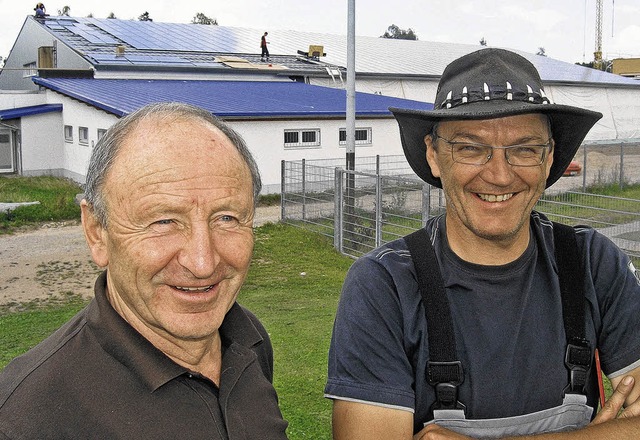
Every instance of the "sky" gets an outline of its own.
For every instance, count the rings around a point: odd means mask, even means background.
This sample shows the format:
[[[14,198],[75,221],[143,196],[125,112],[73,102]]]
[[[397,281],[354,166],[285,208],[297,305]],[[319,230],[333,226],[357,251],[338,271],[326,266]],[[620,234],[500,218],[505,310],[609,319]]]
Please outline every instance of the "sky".
[[[355,0],[356,35],[380,37],[392,23],[403,29],[412,29],[420,40],[470,44],[478,44],[483,37],[489,46],[502,47],[536,53],[542,46],[547,56],[572,63],[592,61],[595,47],[595,22],[596,0],[428,0]],[[285,29],[347,35],[348,0],[236,0],[223,2],[196,0],[156,0],[149,2],[133,0],[48,0],[44,3],[48,14],[55,15],[65,6],[70,6],[70,16],[106,18],[112,11],[118,19],[135,19],[146,11],[154,21],[189,23],[198,12],[217,20],[219,25],[252,28],[268,31]],[[640,57],[640,0],[603,0],[602,45],[604,58]],[[7,57],[27,15],[32,15],[35,3],[22,0],[0,0],[0,56]]]

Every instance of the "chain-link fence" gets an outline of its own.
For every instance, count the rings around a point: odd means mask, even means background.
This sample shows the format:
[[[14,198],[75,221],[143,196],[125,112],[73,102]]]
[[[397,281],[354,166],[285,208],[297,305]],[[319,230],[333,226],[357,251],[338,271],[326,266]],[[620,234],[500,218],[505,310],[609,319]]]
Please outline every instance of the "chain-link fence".
[[[570,168],[567,173],[568,177],[560,181],[554,187],[554,191],[559,192],[569,189],[585,192],[587,188],[596,188],[600,186],[605,186],[615,183],[622,187],[640,182],[640,142],[623,142],[619,144],[606,143],[602,145],[594,144],[581,146],[574,159],[580,169]]]
[[[428,219],[444,212],[444,196],[442,190],[424,183],[411,172],[403,156],[361,157],[355,167],[360,171],[347,171],[342,168],[343,161],[335,160],[282,162],[281,221],[310,229],[332,238],[335,246],[342,253],[355,257],[422,227]],[[535,208],[556,221],[569,224],[585,224],[593,227],[609,237],[634,259],[640,259],[640,200],[613,197],[570,191],[555,191],[547,190]]]

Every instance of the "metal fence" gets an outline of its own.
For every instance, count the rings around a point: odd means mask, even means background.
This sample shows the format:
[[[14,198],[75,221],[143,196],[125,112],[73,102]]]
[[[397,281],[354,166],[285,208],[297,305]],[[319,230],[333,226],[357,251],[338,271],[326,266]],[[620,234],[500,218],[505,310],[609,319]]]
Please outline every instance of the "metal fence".
[[[444,212],[444,196],[442,190],[420,181],[409,168],[403,156],[359,157],[356,167],[357,171],[348,171],[341,168],[344,162],[339,160],[307,161],[282,161],[281,221],[309,229],[332,238],[336,249],[345,254],[355,257],[422,227],[428,219]],[[605,196],[568,190],[559,191],[550,189],[541,197],[536,209],[556,221],[569,224],[582,224],[592,226],[609,237],[634,259],[640,259],[640,200]],[[565,181],[576,177],[566,177]]]
[[[556,191],[561,191],[568,188],[585,192],[588,187],[594,187],[616,183],[621,187],[640,182],[640,140],[621,140],[619,144],[610,143],[583,145],[578,151],[574,159],[579,163],[582,169],[575,176],[566,178],[554,186]]]

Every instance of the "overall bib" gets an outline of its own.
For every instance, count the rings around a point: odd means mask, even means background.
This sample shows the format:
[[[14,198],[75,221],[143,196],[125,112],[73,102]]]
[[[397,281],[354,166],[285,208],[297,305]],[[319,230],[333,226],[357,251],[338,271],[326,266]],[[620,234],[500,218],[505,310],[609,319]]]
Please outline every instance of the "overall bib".
[[[590,423],[594,408],[587,404],[585,388],[589,375],[593,354],[585,335],[585,302],[582,287],[584,275],[583,265],[578,252],[574,228],[554,222],[555,255],[559,273],[564,325],[567,341],[565,364],[569,372],[569,383],[565,389],[562,405],[535,412],[511,417],[487,419],[466,419],[465,407],[458,399],[458,387],[464,382],[464,369],[456,354],[456,344],[449,305],[440,271],[437,265],[436,254],[424,228],[405,237],[416,271],[428,326],[429,360],[427,367],[427,382],[434,387],[437,400],[431,408],[433,419],[423,425],[436,424],[456,432],[479,439],[558,432],[578,429]]]

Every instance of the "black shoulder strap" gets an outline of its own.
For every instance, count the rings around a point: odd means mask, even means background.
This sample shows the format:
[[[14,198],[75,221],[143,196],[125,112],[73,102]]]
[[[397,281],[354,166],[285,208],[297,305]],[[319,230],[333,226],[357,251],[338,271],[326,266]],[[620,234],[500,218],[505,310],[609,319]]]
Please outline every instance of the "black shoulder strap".
[[[567,348],[565,356],[565,363],[570,372],[570,382],[564,392],[584,394],[590,368],[592,356],[590,345],[586,339],[585,326],[584,262],[578,249],[574,228],[563,224],[553,222],[553,226],[555,253],[555,258],[558,269],[562,304],[564,327],[567,340]]]
[[[413,261],[427,321],[429,352],[429,361],[427,367],[427,380],[429,384],[435,387],[437,400],[432,409],[465,409],[463,405],[457,399],[457,387],[464,381],[464,374],[461,362],[457,360],[455,337],[450,309],[435,252],[425,229],[422,228],[404,237]]]
[[[437,403],[431,409],[448,408],[465,408],[457,399],[457,387],[464,381],[464,373],[461,362],[457,360],[455,337],[450,309],[435,252],[425,229],[422,228],[404,237],[415,267],[418,283],[424,306],[428,329],[429,361],[427,368],[427,382],[436,388]],[[570,382],[564,392],[584,394],[592,357],[589,344],[585,337],[585,324],[584,267],[575,236],[575,231],[572,227],[553,222],[555,257],[558,266],[564,324],[567,341],[565,363],[570,372]]]

